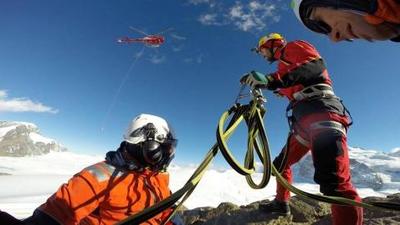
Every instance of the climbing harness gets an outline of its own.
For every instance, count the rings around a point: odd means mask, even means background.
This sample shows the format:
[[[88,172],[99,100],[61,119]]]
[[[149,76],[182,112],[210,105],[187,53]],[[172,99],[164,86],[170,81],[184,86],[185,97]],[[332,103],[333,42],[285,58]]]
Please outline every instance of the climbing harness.
[[[306,87],[300,91],[297,92],[293,94],[293,96],[296,101],[300,101],[306,99],[314,98],[316,97],[323,98],[334,97],[335,95],[331,86],[327,84],[316,84],[314,85],[313,85]]]
[[[310,128],[315,130],[322,129],[331,129],[336,130],[343,134],[344,135],[346,135],[347,131],[346,127],[341,123],[334,121],[317,121],[319,122],[315,122],[310,125]]]

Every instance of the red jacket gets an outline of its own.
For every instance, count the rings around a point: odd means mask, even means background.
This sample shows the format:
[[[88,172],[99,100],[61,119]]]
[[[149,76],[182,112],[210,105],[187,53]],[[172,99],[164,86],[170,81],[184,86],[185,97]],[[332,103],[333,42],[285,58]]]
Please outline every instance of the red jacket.
[[[278,89],[278,94],[285,96],[291,101],[291,105],[293,110],[292,115],[296,121],[315,113],[328,115],[326,116],[334,120],[339,116],[339,118],[347,114],[343,105],[337,97],[312,99],[314,100],[306,99],[299,101],[294,100],[293,94],[302,90],[306,87],[318,84],[326,84],[331,86],[332,82],[330,78],[323,59],[315,48],[310,43],[300,40],[288,42],[285,47],[275,53],[274,57],[279,60],[278,65],[278,70],[270,76],[279,82]]]
[[[84,169],[69,180],[67,184],[63,184],[56,193],[51,196],[44,204],[39,207],[39,210],[45,213],[63,225],[111,225],[152,205],[170,196],[170,190],[168,186],[169,181],[169,177],[168,173],[157,173],[146,170],[143,172],[119,171],[114,167],[104,162],[100,162]],[[159,224],[168,214],[162,213],[143,223],[152,225]]]
[[[275,53],[275,58],[279,59],[278,66],[278,70],[274,73],[272,75],[274,79],[281,81],[282,85],[279,90],[279,94],[286,96],[289,100],[293,100],[293,94],[301,90],[306,86],[321,83],[325,83],[331,85],[331,81],[322,58],[314,47],[310,43],[300,40],[288,42],[286,46],[281,50]]]

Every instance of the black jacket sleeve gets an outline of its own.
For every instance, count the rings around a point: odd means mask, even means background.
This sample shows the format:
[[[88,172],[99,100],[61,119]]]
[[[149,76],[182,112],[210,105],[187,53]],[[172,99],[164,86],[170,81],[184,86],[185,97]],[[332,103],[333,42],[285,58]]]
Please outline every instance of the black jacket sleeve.
[[[59,223],[54,219],[50,216],[43,212],[37,209],[36,209],[31,217],[29,217],[23,221],[24,222],[19,225],[62,225]]]

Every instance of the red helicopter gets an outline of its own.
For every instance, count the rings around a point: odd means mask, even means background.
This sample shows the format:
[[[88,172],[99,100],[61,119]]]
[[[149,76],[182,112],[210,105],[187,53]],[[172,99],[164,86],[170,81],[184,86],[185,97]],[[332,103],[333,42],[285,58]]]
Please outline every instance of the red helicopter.
[[[151,35],[147,34],[144,32],[140,30],[133,27],[130,27],[130,29],[131,29],[144,35],[146,35],[144,37],[140,38],[136,38],[124,37],[117,39],[117,42],[120,43],[124,43],[128,44],[133,43],[144,43],[146,46],[151,47],[158,47],[164,43],[165,39],[161,34],[171,29],[171,28],[157,34]]]

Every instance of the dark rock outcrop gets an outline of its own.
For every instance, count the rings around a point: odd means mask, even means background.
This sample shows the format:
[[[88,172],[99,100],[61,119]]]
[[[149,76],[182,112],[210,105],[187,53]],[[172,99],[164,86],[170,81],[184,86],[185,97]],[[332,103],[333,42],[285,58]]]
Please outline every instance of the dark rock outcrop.
[[[187,225],[328,225],[332,224],[330,216],[330,205],[325,203],[317,202],[312,200],[300,198],[295,196],[290,202],[291,216],[280,216],[258,210],[260,203],[268,202],[268,200],[255,202],[245,206],[240,206],[230,203],[221,203],[217,208],[205,207],[188,210],[183,210],[179,212]],[[400,215],[398,211],[380,210],[372,210],[364,209],[364,225],[400,225]],[[391,195],[386,198],[370,197],[363,199],[364,202],[379,201],[395,203],[400,204],[400,194]]]

